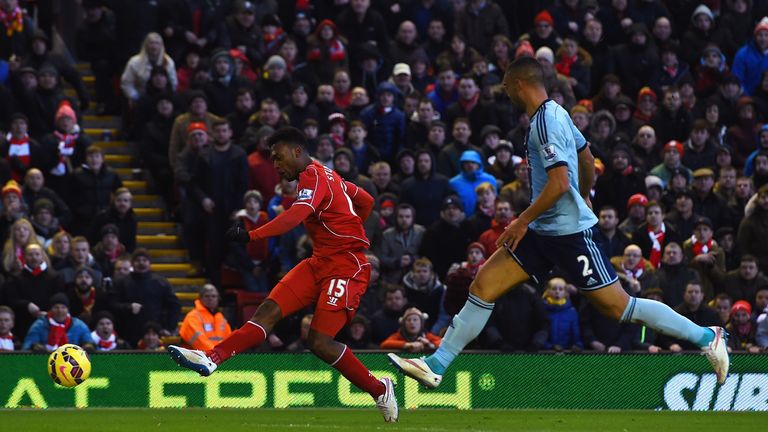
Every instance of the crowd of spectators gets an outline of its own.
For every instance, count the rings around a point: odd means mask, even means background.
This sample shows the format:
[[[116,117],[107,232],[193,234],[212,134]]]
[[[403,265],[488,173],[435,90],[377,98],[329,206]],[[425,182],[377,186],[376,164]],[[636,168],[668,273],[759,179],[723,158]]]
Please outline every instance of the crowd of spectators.
[[[430,352],[467,298],[468,287],[506,225],[531,202],[525,142],[530,116],[512,105],[501,86],[506,66],[521,56],[535,57],[544,68],[549,96],[568,111],[596,157],[592,205],[599,219],[599,242],[629,294],[663,301],[698,324],[727,326],[732,351],[764,352],[768,344],[768,143],[768,2],[761,0],[536,0],[528,2],[480,0],[132,0],[84,0],[71,56],[52,51],[50,30],[38,29],[16,0],[0,0],[0,128],[5,132],[0,147],[2,274],[0,305],[0,348],[48,349],[68,340],[104,350],[127,347],[162,349],[162,337],[177,334],[190,346],[206,348],[230,332],[217,287],[234,284],[250,292],[267,293],[279,278],[312,252],[312,244],[301,225],[283,237],[240,245],[226,243],[223,233],[234,222],[252,230],[280,214],[296,200],[296,183],[281,180],[270,161],[267,140],[279,127],[294,126],[307,134],[312,157],[370,193],[378,205],[365,224],[373,275],[357,315],[339,337],[352,347]],[[469,348],[515,351],[564,350],[674,352],[694,348],[635,324],[612,323],[583,300],[574,286],[556,270],[544,285],[523,284],[499,299],[486,329]],[[177,221],[193,266],[209,279],[179,331],[180,305],[169,283],[151,270],[151,253],[136,246],[137,225],[130,192],[104,160],[104,152],[80,127],[84,112],[121,116],[120,138],[136,142],[143,169]],[[267,350],[301,350],[306,336],[307,312],[280,323],[268,340]],[[70,57],[88,63],[96,81],[90,94]],[[76,97],[65,96],[64,83],[73,89]]]

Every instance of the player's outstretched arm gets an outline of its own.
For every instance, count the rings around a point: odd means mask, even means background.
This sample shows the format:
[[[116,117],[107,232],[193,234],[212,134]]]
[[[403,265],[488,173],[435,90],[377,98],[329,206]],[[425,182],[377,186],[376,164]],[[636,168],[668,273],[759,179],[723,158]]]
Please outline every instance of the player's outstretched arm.
[[[595,169],[594,165],[595,161],[594,157],[591,152],[589,143],[587,143],[583,149],[578,153],[578,166],[579,188],[580,195],[584,198],[587,203],[590,203],[589,199],[592,187],[594,186],[595,178]]]
[[[295,202],[291,207],[266,224],[254,230],[248,231],[248,239],[249,241],[281,235],[293,229],[309,216],[313,211],[312,207],[308,205],[304,205],[300,202]],[[231,240],[247,243],[246,238],[236,231],[237,227],[230,229],[227,233],[227,237]]]
[[[364,190],[353,183],[345,180],[345,184],[347,188],[347,192],[352,201],[355,212],[360,218],[362,222],[366,221],[373,209],[374,205],[374,198]]]

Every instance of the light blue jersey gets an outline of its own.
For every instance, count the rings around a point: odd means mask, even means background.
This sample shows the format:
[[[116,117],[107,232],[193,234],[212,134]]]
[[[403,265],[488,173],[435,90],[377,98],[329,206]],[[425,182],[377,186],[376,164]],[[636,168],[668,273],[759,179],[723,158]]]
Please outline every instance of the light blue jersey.
[[[549,99],[539,107],[530,120],[531,124],[526,140],[526,146],[532,190],[531,196],[532,202],[540,195],[548,179],[547,171],[558,166],[567,166],[569,179],[569,190],[559,198],[553,207],[544,212],[530,224],[529,228],[542,235],[555,236],[569,235],[589,229],[597,223],[597,219],[593,212],[586,204],[579,192],[578,178],[578,154],[587,144],[581,132],[576,128],[567,112],[554,101]]]

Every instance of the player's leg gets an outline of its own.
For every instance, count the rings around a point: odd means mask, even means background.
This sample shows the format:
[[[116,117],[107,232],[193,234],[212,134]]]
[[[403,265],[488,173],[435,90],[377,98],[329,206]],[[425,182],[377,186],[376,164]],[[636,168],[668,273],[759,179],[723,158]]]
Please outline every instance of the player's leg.
[[[250,320],[208,351],[192,350],[172,345],[167,348],[172,357],[179,365],[196,371],[202,375],[207,376],[214,372],[219,365],[235,355],[257,346],[264,342],[272,328],[281,318],[301,309],[314,302],[316,297],[315,291],[307,291],[305,287],[312,287],[316,285],[312,269],[308,260],[304,260],[295,267],[277,284],[268,297],[259,307]]]
[[[720,383],[724,382],[728,368],[728,359],[725,343],[725,331],[719,327],[702,327],[676,312],[664,303],[642,298],[630,297],[621,286],[608,259],[592,239],[592,230],[586,230],[581,238],[569,239],[568,248],[574,247],[571,260],[565,259],[561,266],[583,289],[582,294],[604,315],[617,321],[639,323],[646,325],[662,333],[680,339],[687,340],[702,348],[715,369]]]
[[[323,288],[328,287],[320,292],[307,341],[310,349],[315,355],[336,369],[356,387],[370,394],[376,401],[378,407],[387,422],[397,421],[398,415],[397,402],[394,395],[393,384],[389,378],[378,379],[362,364],[349,347],[335,340],[335,336],[351,319],[367,286],[370,275],[370,266],[359,267],[355,262],[356,268],[352,268],[348,280],[338,276],[324,279]],[[344,274],[345,263],[339,263],[330,269],[335,274]]]
[[[445,370],[466,345],[477,337],[487,322],[493,310],[495,300],[519,283],[529,279],[529,275],[523,268],[517,254],[521,253],[530,255],[536,245],[532,231],[530,236],[526,235],[514,255],[503,248],[497,250],[481,268],[470,286],[468,299],[461,311],[454,317],[437,351],[431,355],[422,359],[406,359],[394,354],[388,354],[389,361],[405,374],[429,388],[436,388],[440,383]]]

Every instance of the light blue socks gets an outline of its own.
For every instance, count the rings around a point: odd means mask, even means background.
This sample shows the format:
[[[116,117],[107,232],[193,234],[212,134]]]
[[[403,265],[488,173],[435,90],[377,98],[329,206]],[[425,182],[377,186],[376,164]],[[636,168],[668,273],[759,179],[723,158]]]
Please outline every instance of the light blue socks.
[[[665,304],[660,302],[641,298],[630,297],[628,304],[621,317],[621,322],[631,322],[644,324],[660,332],[673,337],[690,341],[700,347],[708,345],[714,338],[715,334],[711,329],[697,325],[685,317],[679,314]]]
[[[476,338],[485,326],[493,310],[494,304],[485,302],[477,297],[470,293],[467,301],[462,309],[453,319],[437,351],[430,356],[424,359],[427,364],[434,373],[442,375],[454,359],[463,349],[467,344]]]

